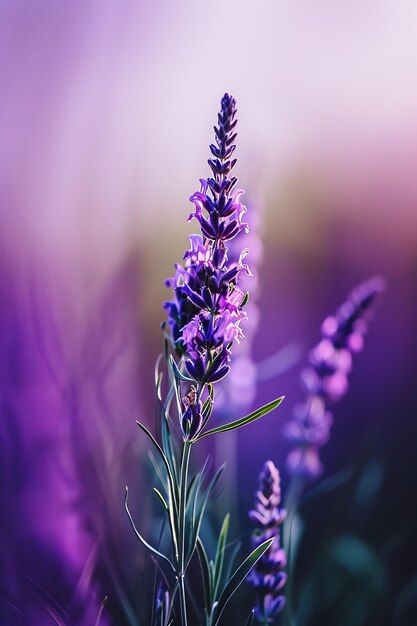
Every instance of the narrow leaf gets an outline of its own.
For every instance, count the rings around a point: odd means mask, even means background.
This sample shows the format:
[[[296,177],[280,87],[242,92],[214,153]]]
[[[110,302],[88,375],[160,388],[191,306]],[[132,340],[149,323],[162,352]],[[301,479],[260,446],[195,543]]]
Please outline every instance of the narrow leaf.
[[[188,558],[192,558],[191,557],[195,548],[195,543],[197,536],[195,532],[197,528],[197,524],[196,520],[198,499],[199,498],[200,490],[204,474],[208,465],[209,457],[208,456],[201,471],[199,472],[194,493],[190,523],[190,533],[189,535],[190,539],[188,549]]]
[[[157,390],[157,395],[159,398],[158,389],[160,386],[162,379],[162,372],[159,372],[159,369],[160,363],[163,357],[163,354],[161,353],[156,360],[155,365],[154,376],[155,382],[155,386]]]
[[[169,486],[167,485],[167,481],[166,476],[164,476],[161,468],[159,464],[152,451],[149,451],[148,454],[150,460],[152,464],[154,470],[161,483],[162,487],[163,486],[167,496],[169,495]]]
[[[175,377],[182,381],[195,383],[195,380],[181,373],[172,355],[170,355],[169,359],[169,363]]]
[[[174,498],[175,491],[174,490],[174,482],[171,470],[170,465],[165,454],[159,444],[154,437],[150,431],[140,422],[136,421],[137,425],[146,433],[158,451],[160,455],[167,470],[169,480],[171,488],[171,492]],[[174,503],[175,505],[175,500]]]
[[[216,552],[214,574],[214,591],[213,596],[216,597],[220,582],[222,574],[224,560],[225,548],[226,544],[229,525],[230,516],[231,515],[227,514],[224,519],[222,527],[220,533]]]
[[[190,544],[190,553],[188,557],[188,563],[191,558],[195,548],[201,525],[205,510],[208,502],[213,492],[216,485],[224,471],[225,467],[224,463],[217,471],[213,477],[208,487],[200,505],[200,507],[196,512],[195,516],[195,520],[193,528],[193,532]]]
[[[139,532],[136,527],[128,507],[128,488],[126,487],[124,503],[125,508],[133,529],[135,533],[138,538],[143,544],[149,550],[158,557],[168,562],[174,572],[175,572],[175,568],[171,561],[167,556],[160,552],[145,540]]]
[[[203,433],[199,435],[196,440],[199,440],[204,437],[210,435],[218,433],[236,429],[244,426],[258,419],[264,415],[270,412],[280,405],[284,398],[284,395],[258,409],[246,416],[240,419],[220,426],[212,429]]]
[[[245,626],[251,626],[253,624],[254,618],[254,610],[252,610],[247,619]]]
[[[155,487],[153,487],[153,489],[158,496],[162,503],[166,511],[167,510],[168,512],[168,506],[163,496],[159,490]]]
[[[170,425],[170,420],[168,412],[173,397],[175,392],[174,383],[172,383],[169,388],[165,403],[160,402],[161,406],[161,412],[160,416],[161,422],[161,430],[162,448],[166,456],[170,466],[173,477],[175,480],[177,477],[177,472],[175,451],[172,439]]]
[[[225,586],[219,599],[214,615],[213,626],[217,625],[226,605],[232,596],[248,575],[256,563],[268,549],[275,539],[271,538],[259,545],[243,562],[236,570]]]
[[[209,614],[211,613],[212,597],[212,592],[210,576],[209,564],[206,552],[203,544],[199,536],[197,539],[196,548],[201,570],[203,582],[203,586],[205,601],[207,612]]]
[[[208,387],[209,395],[205,401],[202,408],[202,412],[203,420],[201,429],[203,429],[211,416],[213,410],[214,404],[214,386],[210,383],[206,386]]]
[[[232,570],[237,556],[240,550],[242,545],[240,541],[237,541],[229,558],[228,559],[228,563],[227,568],[225,572],[225,576],[226,580],[229,580],[232,574]]]

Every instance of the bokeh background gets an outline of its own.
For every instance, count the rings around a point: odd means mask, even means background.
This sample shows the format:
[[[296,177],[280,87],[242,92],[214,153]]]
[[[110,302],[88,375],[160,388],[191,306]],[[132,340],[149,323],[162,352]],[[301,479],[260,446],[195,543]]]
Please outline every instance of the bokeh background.
[[[417,4],[411,0],[211,2],[40,0],[36,2],[4,0],[0,8],[0,409],[1,413],[0,456],[0,624],[5,625],[93,624],[103,597],[109,595],[101,624],[146,624],[150,600],[140,596],[145,574],[154,568],[134,539],[123,511],[123,485],[130,484],[134,512],[143,529],[152,532],[147,451],[133,421],[139,416],[153,424],[153,365],[161,347],[162,302],[169,296],[163,283],[187,248],[189,197],[198,187],[198,179],[208,175],[207,156],[220,98],[226,90],[236,95],[239,109],[238,176],[263,237],[257,277],[259,324],[253,344],[253,360],[261,365],[254,406],[284,393],[287,399],[278,411],[213,451],[217,463],[229,454],[232,473],[226,488],[235,492],[235,531],[248,534],[246,515],[263,461],[270,457],[284,472],[287,449],[281,430],[303,393],[298,380],[309,349],[318,341],[321,321],[339,305],[355,284],[376,273],[385,276],[388,285],[366,339],[366,348],[356,360],[349,395],[336,409],[331,441],[322,452],[328,478],[347,468],[338,487],[306,502],[303,513],[306,524],[299,555],[294,597],[301,610],[296,624],[417,624],[416,472],[417,184]]]

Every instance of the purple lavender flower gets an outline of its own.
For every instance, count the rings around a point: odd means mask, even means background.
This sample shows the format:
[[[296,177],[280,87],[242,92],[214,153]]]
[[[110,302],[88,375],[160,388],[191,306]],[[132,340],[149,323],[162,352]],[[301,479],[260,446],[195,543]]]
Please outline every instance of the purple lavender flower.
[[[233,364],[229,375],[221,384],[221,389],[217,396],[217,407],[224,413],[229,415],[251,404],[255,398],[257,383],[257,367],[252,358],[252,346],[259,322],[259,310],[257,304],[257,297],[259,293],[259,266],[262,256],[262,241],[259,233],[261,220],[260,208],[255,205],[251,210],[249,224],[251,233],[247,234],[243,231],[230,242],[228,249],[229,261],[237,262],[242,248],[242,240],[244,236],[251,251],[251,266],[252,276],[242,275],[240,281],[240,288],[245,292],[250,280],[250,298],[245,308],[248,318],[245,322],[245,341],[235,346],[232,359]]]
[[[184,437],[190,439],[196,436],[203,423],[201,408],[201,396],[206,385],[223,379],[229,371],[231,344],[244,336],[239,324],[247,317],[243,309],[248,296],[237,286],[241,273],[250,275],[249,267],[243,261],[249,250],[243,249],[234,263],[228,263],[227,243],[243,231],[248,231],[247,224],[241,221],[247,208],[239,201],[243,191],[235,188],[238,179],[230,174],[237,160],[231,158],[235,149],[236,103],[232,96],[225,94],[221,102],[221,110],[218,116],[218,126],[214,127],[216,143],[209,146],[213,157],[208,161],[214,176],[200,181],[201,189],[190,197],[196,209],[189,217],[189,221],[194,218],[199,222],[202,234],[194,234],[189,236],[191,247],[184,255],[185,267],[177,264],[175,277],[167,280],[166,285],[174,289],[174,299],[165,303],[172,336],[178,355],[184,357],[186,372],[195,381],[184,400],[184,413],[181,420]]]
[[[252,535],[252,541],[254,549],[267,539],[274,538],[274,541],[252,570],[247,580],[255,589],[257,601],[255,609],[255,618],[263,624],[270,624],[273,618],[283,607],[285,603],[285,598],[280,592],[284,585],[287,577],[283,569],[286,564],[286,556],[285,551],[281,546],[280,528],[286,516],[286,509],[280,508],[281,500],[280,477],[279,472],[272,461],[267,461],[259,477],[259,489],[255,495],[255,508],[249,512],[249,516],[256,527]]]
[[[319,449],[328,441],[333,418],[326,405],[339,401],[348,391],[348,376],[351,370],[353,353],[362,349],[367,326],[367,321],[370,308],[378,294],[384,289],[384,280],[379,277],[374,277],[356,287],[348,297],[345,303],[339,308],[334,316],[330,316],[321,324],[322,339],[309,355],[310,366],[302,372],[302,380],[307,392],[307,397],[304,403],[297,405],[294,410],[293,420],[285,426],[285,434],[294,446],[287,459],[288,468],[292,474],[311,478],[319,476],[322,471],[322,467],[319,456]]]

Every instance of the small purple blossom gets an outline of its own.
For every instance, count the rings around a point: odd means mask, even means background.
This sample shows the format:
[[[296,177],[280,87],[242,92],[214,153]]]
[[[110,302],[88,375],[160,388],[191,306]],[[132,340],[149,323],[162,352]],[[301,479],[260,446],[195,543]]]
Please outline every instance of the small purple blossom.
[[[286,564],[286,554],[281,545],[280,528],[286,517],[286,509],[280,508],[281,500],[280,477],[279,472],[272,461],[267,461],[259,477],[259,489],[255,495],[255,508],[249,512],[249,516],[256,528],[252,534],[252,541],[254,549],[267,539],[275,538],[270,547],[256,564],[247,579],[255,590],[257,602],[254,610],[256,619],[263,624],[271,623],[273,618],[283,607],[285,603],[285,598],[280,592],[285,584],[287,576],[283,570]]]
[[[246,295],[238,286],[241,276],[252,274],[244,260],[250,250],[241,248],[234,262],[229,263],[227,243],[249,228],[242,218],[247,209],[240,201],[243,191],[235,188],[238,179],[230,174],[237,160],[231,158],[235,149],[236,103],[232,96],[225,94],[221,102],[221,110],[218,116],[218,125],[215,129],[215,143],[210,146],[212,157],[208,161],[214,176],[201,180],[201,189],[190,197],[196,209],[190,216],[188,220],[197,219],[202,233],[190,235],[190,247],[184,255],[185,266],[176,265],[176,275],[166,281],[166,285],[174,290],[174,298],[165,304],[172,336],[178,356],[183,358],[187,373],[195,382],[192,388],[196,401],[185,402],[182,426],[184,436],[191,438],[197,434],[203,423],[200,400],[205,386],[219,381],[228,374],[232,342],[238,342],[244,336],[240,325],[247,317],[243,309],[247,299]]]
[[[301,378],[307,393],[307,400],[295,407],[292,421],[285,426],[285,435],[294,446],[287,459],[287,465],[291,474],[312,478],[319,476],[323,470],[318,451],[329,439],[333,418],[326,406],[340,400],[348,391],[348,377],[351,370],[353,353],[360,351],[363,346],[365,334],[367,330],[369,311],[375,299],[384,288],[383,278],[374,277],[356,287],[334,316],[330,316],[321,324],[322,339],[309,355],[309,367],[302,372]]]

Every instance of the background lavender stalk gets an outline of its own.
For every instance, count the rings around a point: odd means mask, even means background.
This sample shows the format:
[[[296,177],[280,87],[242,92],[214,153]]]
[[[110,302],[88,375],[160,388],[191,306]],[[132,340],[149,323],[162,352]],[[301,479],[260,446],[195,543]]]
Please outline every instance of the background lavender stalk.
[[[106,276],[100,289],[89,289],[88,316],[77,308],[81,299],[80,286],[64,275],[56,285],[43,267],[42,281],[34,279],[28,284],[12,271],[6,281],[0,271],[0,313],[1,317],[0,368],[3,383],[0,387],[0,409],[3,427],[0,438],[2,486],[1,490],[0,543],[0,623],[44,626],[51,623],[52,616],[66,626],[90,626],[95,623],[104,595],[110,597],[98,623],[104,626],[113,619],[120,624],[129,616],[129,624],[137,624],[132,616],[136,592],[135,569],[129,557],[138,553],[134,539],[126,530],[126,521],[120,502],[127,474],[133,483],[137,481],[137,443],[131,436],[131,414],[138,410],[138,365],[135,347],[137,332],[134,310],[137,279],[135,265],[129,258],[113,276]]]
[[[348,391],[348,376],[351,370],[353,354],[362,350],[371,308],[376,297],[383,291],[385,284],[381,277],[373,277],[355,288],[333,316],[327,317],[321,327],[322,339],[309,355],[309,367],[302,372],[302,381],[307,392],[306,400],[294,409],[292,421],[287,424],[283,433],[294,446],[287,458],[287,467],[293,479],[286,500],[286,506],[289,512],[284,528],[284,545],[288,551],[291,544],[291,557],[289,563],[288,610],[291,614],[291,603],[293,576],[293,571],[302,529],[302,523],[297,513],[298,500],[306,482],[319,477],[322,472],[322,466],[319,456],[319,450],[329,439],[333,418],[327,407],[341,399]]]
[[[353,354],[362,350],[365,335],[368,326],[367,321],[371,307],[376,297],[384,288],[384,280],[379,277],[374,277],[361,284],[352,291],[343,305],[339,308],[334,316],[329,316],[322,324],[322,339],[309,355],[309,367],[302,372],[302,381],[307,392],[306,400],[295,407],[292,421],[286,425],[284,432],[286,437],[294,446],[287,459],[288,470],[293,476],[308,480],[318,477],[323,472],[318,450],[328,441],[333,418],[327,407],[341,399],[348,391],[348,376],[351,370]]]
[[[79,579],[93,542],[81,523],[74,506],[74,496],[78,495],[66,442],[66,407],[61,404],[57,395],[48,385],[50,379],[40,353],[36,328],[33,322],[31,301],[27,286],[18,273],[3,274],[9,260],[2,250],[0,281],[0,315],[1,319],[0,344],[0,411],[2,418],[0,442],[0,473],[1,477],[0,506],[0,623],[40,626],[50,623],[51,615],[59,615],[65,624],[78,623],[86,626],[94,622],[100,603],[100,593],[95,584]],[[50,294],[42,284],[41,298],[43,311],[47,310]],[[48,325],[49,339],[57,332]]]
[[[281,493],[279,472],[272,461],[267,461],[259,477],[259,489],[255,495],[255,508],[249,512],[249,516],[256,527],[252,535],[253,548],[268,539],[273,538],[273,542],[252,570],[247,580],[253,587],[256,594],[255,619],[262,624],[270,624],[283,607],[286,599],[280,593],[286,581],[286,574],[282,571],[286,564],[286,556],[285,551],[281,546],[280,528],[286,516],[286,509],[280,508],[281,500]]]

